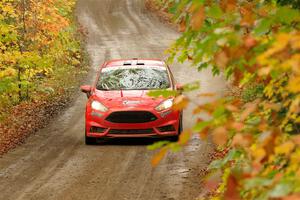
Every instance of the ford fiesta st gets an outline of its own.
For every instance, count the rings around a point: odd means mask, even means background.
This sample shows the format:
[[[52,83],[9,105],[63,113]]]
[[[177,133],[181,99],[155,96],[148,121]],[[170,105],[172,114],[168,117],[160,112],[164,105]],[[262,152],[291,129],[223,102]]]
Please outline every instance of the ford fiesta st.
[[[170,98],[154,98],[147,95],[148,91],[163,89],[176,90],[180,88],[175,85],[174,78],[167,64],[160,60],[144,60],[132,59],[130,60],[113,60],[104,63],[100,69],[95,82],[92,86],[87,85],[81,86],[81,91],[87,94],[88,98],[86,106],[85,144],[93,144],[97,139],[104,138],[135,137],[169,137],[176,139],[180,133],[182,128],[182,115],[180,111],[176,111],[172,109],[173,101],[174,97]]]

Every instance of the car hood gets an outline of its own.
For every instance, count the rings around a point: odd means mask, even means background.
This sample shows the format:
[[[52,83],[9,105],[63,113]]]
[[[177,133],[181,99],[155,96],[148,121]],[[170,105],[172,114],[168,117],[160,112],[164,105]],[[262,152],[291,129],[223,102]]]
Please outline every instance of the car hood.
[[[147,110],[148,109],[152,107],[155,107],[165,99],[163,98],[157,98],[149,97],[147,94],[149,90],[123,90],[105,91],[95,90],[94,94],[96,99],[103,103],[106,106],[111,108],[112,107],[118,108],[133,107],[140,107],[138,108],[147,107]]]

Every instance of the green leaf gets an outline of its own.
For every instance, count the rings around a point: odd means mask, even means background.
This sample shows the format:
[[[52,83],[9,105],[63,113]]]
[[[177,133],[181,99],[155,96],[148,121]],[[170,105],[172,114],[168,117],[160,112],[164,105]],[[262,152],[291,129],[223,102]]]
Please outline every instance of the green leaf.
[[[161,141],[157,142],[151,145],[148,145],[147,148],[149,150],[155,150],[160,148],[170,143],[170,141]]]
[[[296,20],[300,20],[300,12],[294,9],[287,7],[279,7],[279,8],[276,13],[276,20],[277,20],[282,23],[290,24],[292,22]]]
[[[218,118],[224,115],[226,111],[226,110],[224,106],[221,106],[217,107],[213,113],[213,117],[216,118]]]
[[[224,164],[223,160],[214,160],[213,163],[212,161],[208,167],[209,170],[218,169],[222,168]]]
[[[148,96],[153,97],[157,97],[161,96],[165,98],[172,97],[177,95],[177,91],[173,90],[152,90],[154,91],[149,91],[147,94]]]
[[[223,16],[223,12],[219,6],[217,5],[214,5],[210,6],[207,10],[206,14],[208,17],[215,18],[219,19],[220,18]]]
[[[251,179],[245,181],[244,186],[246,190],[254,189],[255,188],[259,186],[260,187],[266,186],[270,186],[273,182],[273,180],[271,179],[259,177],[255,177]]]
[[[200,82],[198,81],[190,83],[184,85],[183,88],[184,92],[190,92],[196,90],[200,88]]]
[[[212,121],[204,121],[200,122],[196,123],[197,124],[193,127],[193,131],[196,132],[201,132],[201,131],[212,123]]]
[[[256,36],[260,36],[265,34],[269,32],[273,22],[273,20],[268,18],[263,18],[265,19],[260,20],[258,26],[254,29],[254,33]]]
[[[278,184],[271,190],[269,195],[271,196],[269,197],[277,198],[282,197],[287,195],[291,192],[293,191],[293,184],[292,182],[284,181]]]

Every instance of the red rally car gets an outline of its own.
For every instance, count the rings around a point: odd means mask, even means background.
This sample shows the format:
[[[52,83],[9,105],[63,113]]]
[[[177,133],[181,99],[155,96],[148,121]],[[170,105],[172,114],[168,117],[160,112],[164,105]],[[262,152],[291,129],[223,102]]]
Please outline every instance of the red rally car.
[[[174,78],[168,66],[164,61],[151,59],[132,59],[130,60],[113,60],[104,63],[98,73],[95,83],[91,86],[87,85],[81,86],[81,91],[87,94],[88,98],[86,106],[86,119],[85,144],[92,144],[99,138],[141,137],[165,137],[177,139],[182,129],[182,113],[179,111],[172,110],[173,101],[174,97],[168,98],[154,98],[147,95],[148,91],[162,89],[177,90],[181,87],[175,85]]]

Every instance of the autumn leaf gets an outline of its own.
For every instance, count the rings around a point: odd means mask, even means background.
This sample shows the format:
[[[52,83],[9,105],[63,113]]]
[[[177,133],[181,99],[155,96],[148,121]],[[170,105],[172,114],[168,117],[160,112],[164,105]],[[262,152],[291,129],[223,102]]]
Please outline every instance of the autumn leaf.
[[[290,79],[287,87],[290,92],[296,93],[300,92],[300,75],[296,77],[294,77]]]
[[[266,156],[267,155],[265,150],[263,149],[265,148],[258,147],[260,148],[256,148],[252,149],[251,154],[253,156],[254,160],[254,162],[259,163],[263,160]]]
[[[229,127],[236,130],[237,131],[243,131],[241,130],[245,127],[244,123],[240,122],[237,122],[235,121],[229,124],[230,126]]]
[[[178,143],[182,145],[186,145],[190,139],[192,135],[192,134],[191,130],[187,129],[189,130],[185,130],[180,134]]]
[[[156,154],[154,156],[151,161],[152,166],[155,167],[159,164],[162,159],[163,159],[167,152],[167,148],[161,148],[159,152]]]
[[[229,57],[227,55],[225,51],[221,51],[215,55],[215,61],[217,66],[223,69],[226,67],[229,61]]]
[[[257,42],[255,38],[250,35],[248,35],[242,40],[244,40],[244,44],[247,49],[249,49],[255,46],[256,46]]]
[[[231,12],[235,10],[236,6],[236,0],[223,0],[221,1],[220,2],[220,7],[225,11],[229,11]]]
[[[186,28],[186,21],[183,19],[182,19],[179,24],[179,32],[185,32]]]
[[[292,139],[293,142],[299,146],[300,146],[300,135],[296,135],[298,136],[293,136]]]
[[[240,120],[243,121],[252,113],[257,109],[257,103],[259,102],[250,102],[252,103],[247,103],[245,106],[245,108],[243,112],[242,112],[240,116]]]
[[[207,139],[207,137],[209,133],[210,128],[209,127],[205,127],[204,129],[199,132],[199,136],[201,140],[203,140]]]
[[[240,12],[242,17],[241,21],[241,25],[244,26],[249,26],[253,25],[254,21],[255,21],[254,14],[252,8],[253,10],[253,5],[251,3],[247,3],[245,4],[247,5],[240,7]]]
[[[201,93],[196,96],[201,97],[213,97],[217,95],[214,93]]]
[[[277,154],[281,154],[288,155],[294,150],[295,146],[295,144],[293,142],[289,141],[287,142],[286,142],[282,144],[279,146],[275,147],[275,153]]]
[[[196,31],[200,29],[202,25],[205,18],[204,7],[205,6],[200,6],[197,11],[193,12],[191,19],[191,26],[192,30]]]
[[[224,200],[241,200],[240,195],[239,197],[238,184],[238,180],[236,180],[236,178],[232,175],[231,174],[228,178],[227,183],[227,188],[224,194]]]
[[[182,110],[187,107],[189,103],[189,99],[185,96],[184,95],[180,95],[178,96],[174,99],[174,103],[172,108],[175,110]]]
[[[232,140],[232,146],[235,147],[243,147],[245,148],[250,147],[253,142],[253,136],[250,134],[243,134],[239,133],[235,135]]]
[[[213,142],[217,145],[222,146],[226,144],[228,139],[228,132],[226,128],[222,127],[219,127],[215,129],[212,132],[212,138]]]

